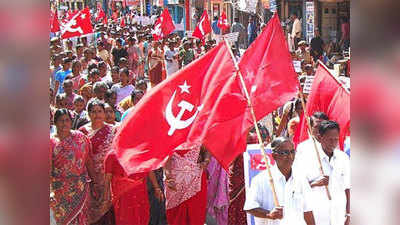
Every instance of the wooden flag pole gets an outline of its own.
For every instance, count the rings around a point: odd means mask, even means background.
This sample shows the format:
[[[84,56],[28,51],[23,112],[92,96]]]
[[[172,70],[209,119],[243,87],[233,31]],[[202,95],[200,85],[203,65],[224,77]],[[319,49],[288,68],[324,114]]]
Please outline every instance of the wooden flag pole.
[[[225,39],[223,39],[223,40],[227,46],[235,65],[236,71],[239,76],[242,85],[247,99],[247,103],[250,109],[251,114],[254,122],[254,124],[258,139],[263,158],[266,164],[266,168],[268,173],[270,186],[271,188],[272,193],[275,207],[280,207],[279,204],[273,180],[270,167],[269,162],[266,155],[263,142],[262,139],[261,134],[258,127],[256,118],[249,94],[246,87],[243,77],[240,71],[237,63],[235,58],[229,45]]]
[[[307,111],[305,106],[305,102],[303,93],[300,87],[299,89],[300,97],[302,105],[304,112],[304,116],[307,122],[307,131],[312,140],[315,151],[317,156],[320,172],[323,177],[324,175],[320,155],[317,147],[315,139],[312,134],[311,129],[310,117],[308,116]],[[325,187],[328,199],[331,200],[331,197],[330,192],[327,185]]]

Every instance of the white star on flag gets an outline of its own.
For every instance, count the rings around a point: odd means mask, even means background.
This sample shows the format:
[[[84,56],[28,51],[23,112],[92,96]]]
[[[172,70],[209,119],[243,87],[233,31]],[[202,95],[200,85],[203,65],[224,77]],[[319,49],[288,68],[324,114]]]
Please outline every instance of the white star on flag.
[[[189,89],[190,88],[192,87],[188,85],[187,84],[186,80],[185,80],[183,85],[179,85],[179,88],[181,88],[181,94],[185,92],[189,94],[190,94]]]
[[[82,14],[81,17],[81,19],[85,19],[86,15],[87,14]]]

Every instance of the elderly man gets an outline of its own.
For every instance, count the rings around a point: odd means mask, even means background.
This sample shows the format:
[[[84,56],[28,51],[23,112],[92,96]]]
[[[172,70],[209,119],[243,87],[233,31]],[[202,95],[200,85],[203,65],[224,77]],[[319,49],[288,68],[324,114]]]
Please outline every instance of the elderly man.
[[[246,201],[244,206],[244,210],[254,216],[256,225],[262,225],[266,224],[271,225],[315,225],[311,203],[311,189],[307,180],[297,171],[292,168],[295,152],[293,143],[287,137],[279,137],[271,142],[272,155],[277,165],[271,166],[271,172],[276,192],[280,207],[275,206],[273,200],[273,196],[269,182],[269,177],[267,171],[263,171],[256,176],[253,180],[249,191],[246,197]]]
[[[319,142],[316,142],[316,146],[319,153],[324,176],[322,176],[319,167],[319,163],[315,149],[310,148],[303,152],[300,160],[296,158],[297,163],[296,168],[304,173],[312,189],[313,201],[313,208],[316,224],[321,225],[348,225],[350,222],[350,166],[349,157],[342,151],[337,148],[339,139],[340,126],[335,122],[326,120],[320,123],[318,127],[318,138]],[[328,199],[326,188],[328,188],[331,196],[331,200]]]

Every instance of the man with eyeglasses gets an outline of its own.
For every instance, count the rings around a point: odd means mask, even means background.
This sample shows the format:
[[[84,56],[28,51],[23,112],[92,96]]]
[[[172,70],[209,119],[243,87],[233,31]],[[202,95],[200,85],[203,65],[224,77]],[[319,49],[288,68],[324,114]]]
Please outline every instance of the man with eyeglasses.
[[[321,225],[346,225],[350,224],[350,163],[349,158],[346,153],[337,148],[338,147],[340,128],[336,122],[327,120],[320,123],[318,129],[318,141],[316,144],[320,157],[324,176],[321,176],[317,155],[314,149],[307,149],[302,154],[301,159],[296,158],[296,169],[303,172],[312,189],[313,203],[313,208],[316,224]],[[326,187],[327,186],[331,196],[331,200],[328,199]]]
[[[310,225],[315,225],[311,203],[311,189],[307,180],[299,172],[292,169],[295,152],[293,143],[286,137],[278,137],[271,142],[272,155],[275,161],[275,165],[271,166],[271,172],[277,196],[279,203],[279,207],[274,205],[273,196],[269,182],[269,176],[267,171],[262,171],[252,180],[250,188],[247,193],[244,210],[248,213],[254,216],[255,224],[258,225]]]

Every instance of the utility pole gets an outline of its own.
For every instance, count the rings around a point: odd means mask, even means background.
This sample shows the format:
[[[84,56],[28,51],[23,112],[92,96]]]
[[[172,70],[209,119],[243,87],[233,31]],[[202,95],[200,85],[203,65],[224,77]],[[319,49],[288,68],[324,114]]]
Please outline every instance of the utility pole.
[[[143,10],[144,6],[143,1],[145,0],[140,0],[140,6],[141,10],[140,8],[141,12],[141,16],[143,17]]]

